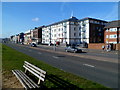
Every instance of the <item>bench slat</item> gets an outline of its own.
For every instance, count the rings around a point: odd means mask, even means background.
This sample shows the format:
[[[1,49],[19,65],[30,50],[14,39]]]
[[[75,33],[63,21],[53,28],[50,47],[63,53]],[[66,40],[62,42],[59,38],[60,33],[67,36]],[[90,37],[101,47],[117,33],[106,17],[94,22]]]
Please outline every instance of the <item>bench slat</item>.
[[[21,71],[22,74],[25,75],[26,78],[30,81],[34,88],[36,87],[39,88],[41,86],[39,86],[33,81],[23,72]]]
[[[44,81],[44,78],[43,78],[34,72],[30,70],[30,69],[25,66],[22,66],[25,68],[30,72],[43,81]]]
[[[29,65],[39,71],[44,74],[45,74],[47,73],[43,70],[33,65],[26,61],[24,61],[24,63]]]
[[[24,81],[23,83],[22,77],[21,79],[20,74],[19,76],[16,72],[16,70],[12,70],[12,71],[14,74],[18,79],[20,81],[24,88],[28,88],[25,83]]]
[[[25,73],[20,70],[12,70],[12,71],[16,76],[17,77],[18,77],[20,82],[22,83],[23,87],[28,88],[39,88],[39,86],[30,79]]]
[[[38,71],[37,71],[33,68],[28,65],[24,65],[23,68],[24,66],[28,68],[42,77],[45,78],[45,75]]]
[[[22,79],[26,84],[29,88],[33,88],[31,84],[29,82],[24,76],[25,75],[21,74],[21,72],[17,70],[16,71],[20,76]]]
[[[22,77],[23,75],[24,81],[25,79],[28,84],[30,88],[36,88],[36,84],[35,86],[33,82],[28,76],[25,75],[27,74],[23,74],[22,71],[21,72],[20,70]]]

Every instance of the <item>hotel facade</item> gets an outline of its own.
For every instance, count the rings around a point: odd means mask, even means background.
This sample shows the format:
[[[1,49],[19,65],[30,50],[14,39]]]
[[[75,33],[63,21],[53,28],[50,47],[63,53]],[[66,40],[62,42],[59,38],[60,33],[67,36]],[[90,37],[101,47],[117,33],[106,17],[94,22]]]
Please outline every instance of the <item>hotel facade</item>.
[[[62,44],[66,44],[64,43],[71,44],[77,44],[88,43],[86,44],[93,43],[103,43],[104,41],[104,28],[103,30],[104,26],[108,23],[106,21],[90,18],[87,17],[87,18],[80,19],[80,20],[75,17],[71,17],[71,18],[61,21],[48,25],[42,28],[42,43],[45,44],[55,44],[56,42],[60,42]]]

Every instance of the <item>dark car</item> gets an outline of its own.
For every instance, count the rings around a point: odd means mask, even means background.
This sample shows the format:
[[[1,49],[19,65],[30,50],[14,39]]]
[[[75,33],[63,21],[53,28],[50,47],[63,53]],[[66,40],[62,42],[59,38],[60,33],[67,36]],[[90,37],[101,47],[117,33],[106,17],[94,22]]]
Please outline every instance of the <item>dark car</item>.
[[[36,47],[38,46],[34,43],[31,43],[31,47]]]
[[[65,48],[65,51],[68,52],[74,52],[74,53],[78,52],[82,52],[82,50],[75,47],[73,47],[69,46]]]

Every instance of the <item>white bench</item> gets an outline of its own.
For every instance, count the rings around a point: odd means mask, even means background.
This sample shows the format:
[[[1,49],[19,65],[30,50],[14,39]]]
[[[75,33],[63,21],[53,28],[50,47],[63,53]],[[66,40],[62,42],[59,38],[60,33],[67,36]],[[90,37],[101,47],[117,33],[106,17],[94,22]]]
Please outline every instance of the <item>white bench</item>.
[[[23,67],[25,68],[25,72],[24,72],[20,70],[12,70],[13,74],[15,74],[15,75],[21,83],[22,84],[24,88],[28,89],[33,88],[40,88],[40,83],[45,81],[45,79],[46,71],[45,71],[41,69],[26,61],[24,61],[24,63]],[[30,73],[38,78],[38,83],[37,84],[29,77],[28,76],[26,72],[30,72]]]

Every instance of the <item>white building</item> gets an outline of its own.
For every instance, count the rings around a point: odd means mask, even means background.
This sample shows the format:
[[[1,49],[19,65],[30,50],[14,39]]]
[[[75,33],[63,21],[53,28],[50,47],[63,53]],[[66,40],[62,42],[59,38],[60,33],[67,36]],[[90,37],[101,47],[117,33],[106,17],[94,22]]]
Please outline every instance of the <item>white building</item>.
[[[42,29],[42,43],[48,44],[52,43],[54,44],[55,42],[66,43],[66,41],[68,45],[69,44],[80,43],[81,41],[80,37],[81,38],[79,27],[79,25],[77,21],[78,21],[78,19],[74,17],[69,18],[71,19],[67,19],[53,24],[46,26],[43,28]]]
[[[93,34],[94,38],[93,36],[92,38],[92,34],[95,29],[95,32],[95,33],[100,33],[102,32],[96,32],[97,31],[101,28],[103,28],[107,22],[106,21],[98,20],[99,19],[86,18],[78,20],[76,17],[71,17],[71,18],[55,23],[49,25],[44,27],[43,29],[42,27],[42,43],[45,44],[50,44],[50,43],[54,44],[56,42],[71,44],[79,44],[84,42],[87,43],[91,43],[92,41],[96,42],[99,41],[97,37],[97,35],[95,34],[96,35],[95,37]],[[102,42],[101,40],[100,42]],[[104,34],[103,35],[104,37]],[[103,40],[104,42],[104,39]]]

